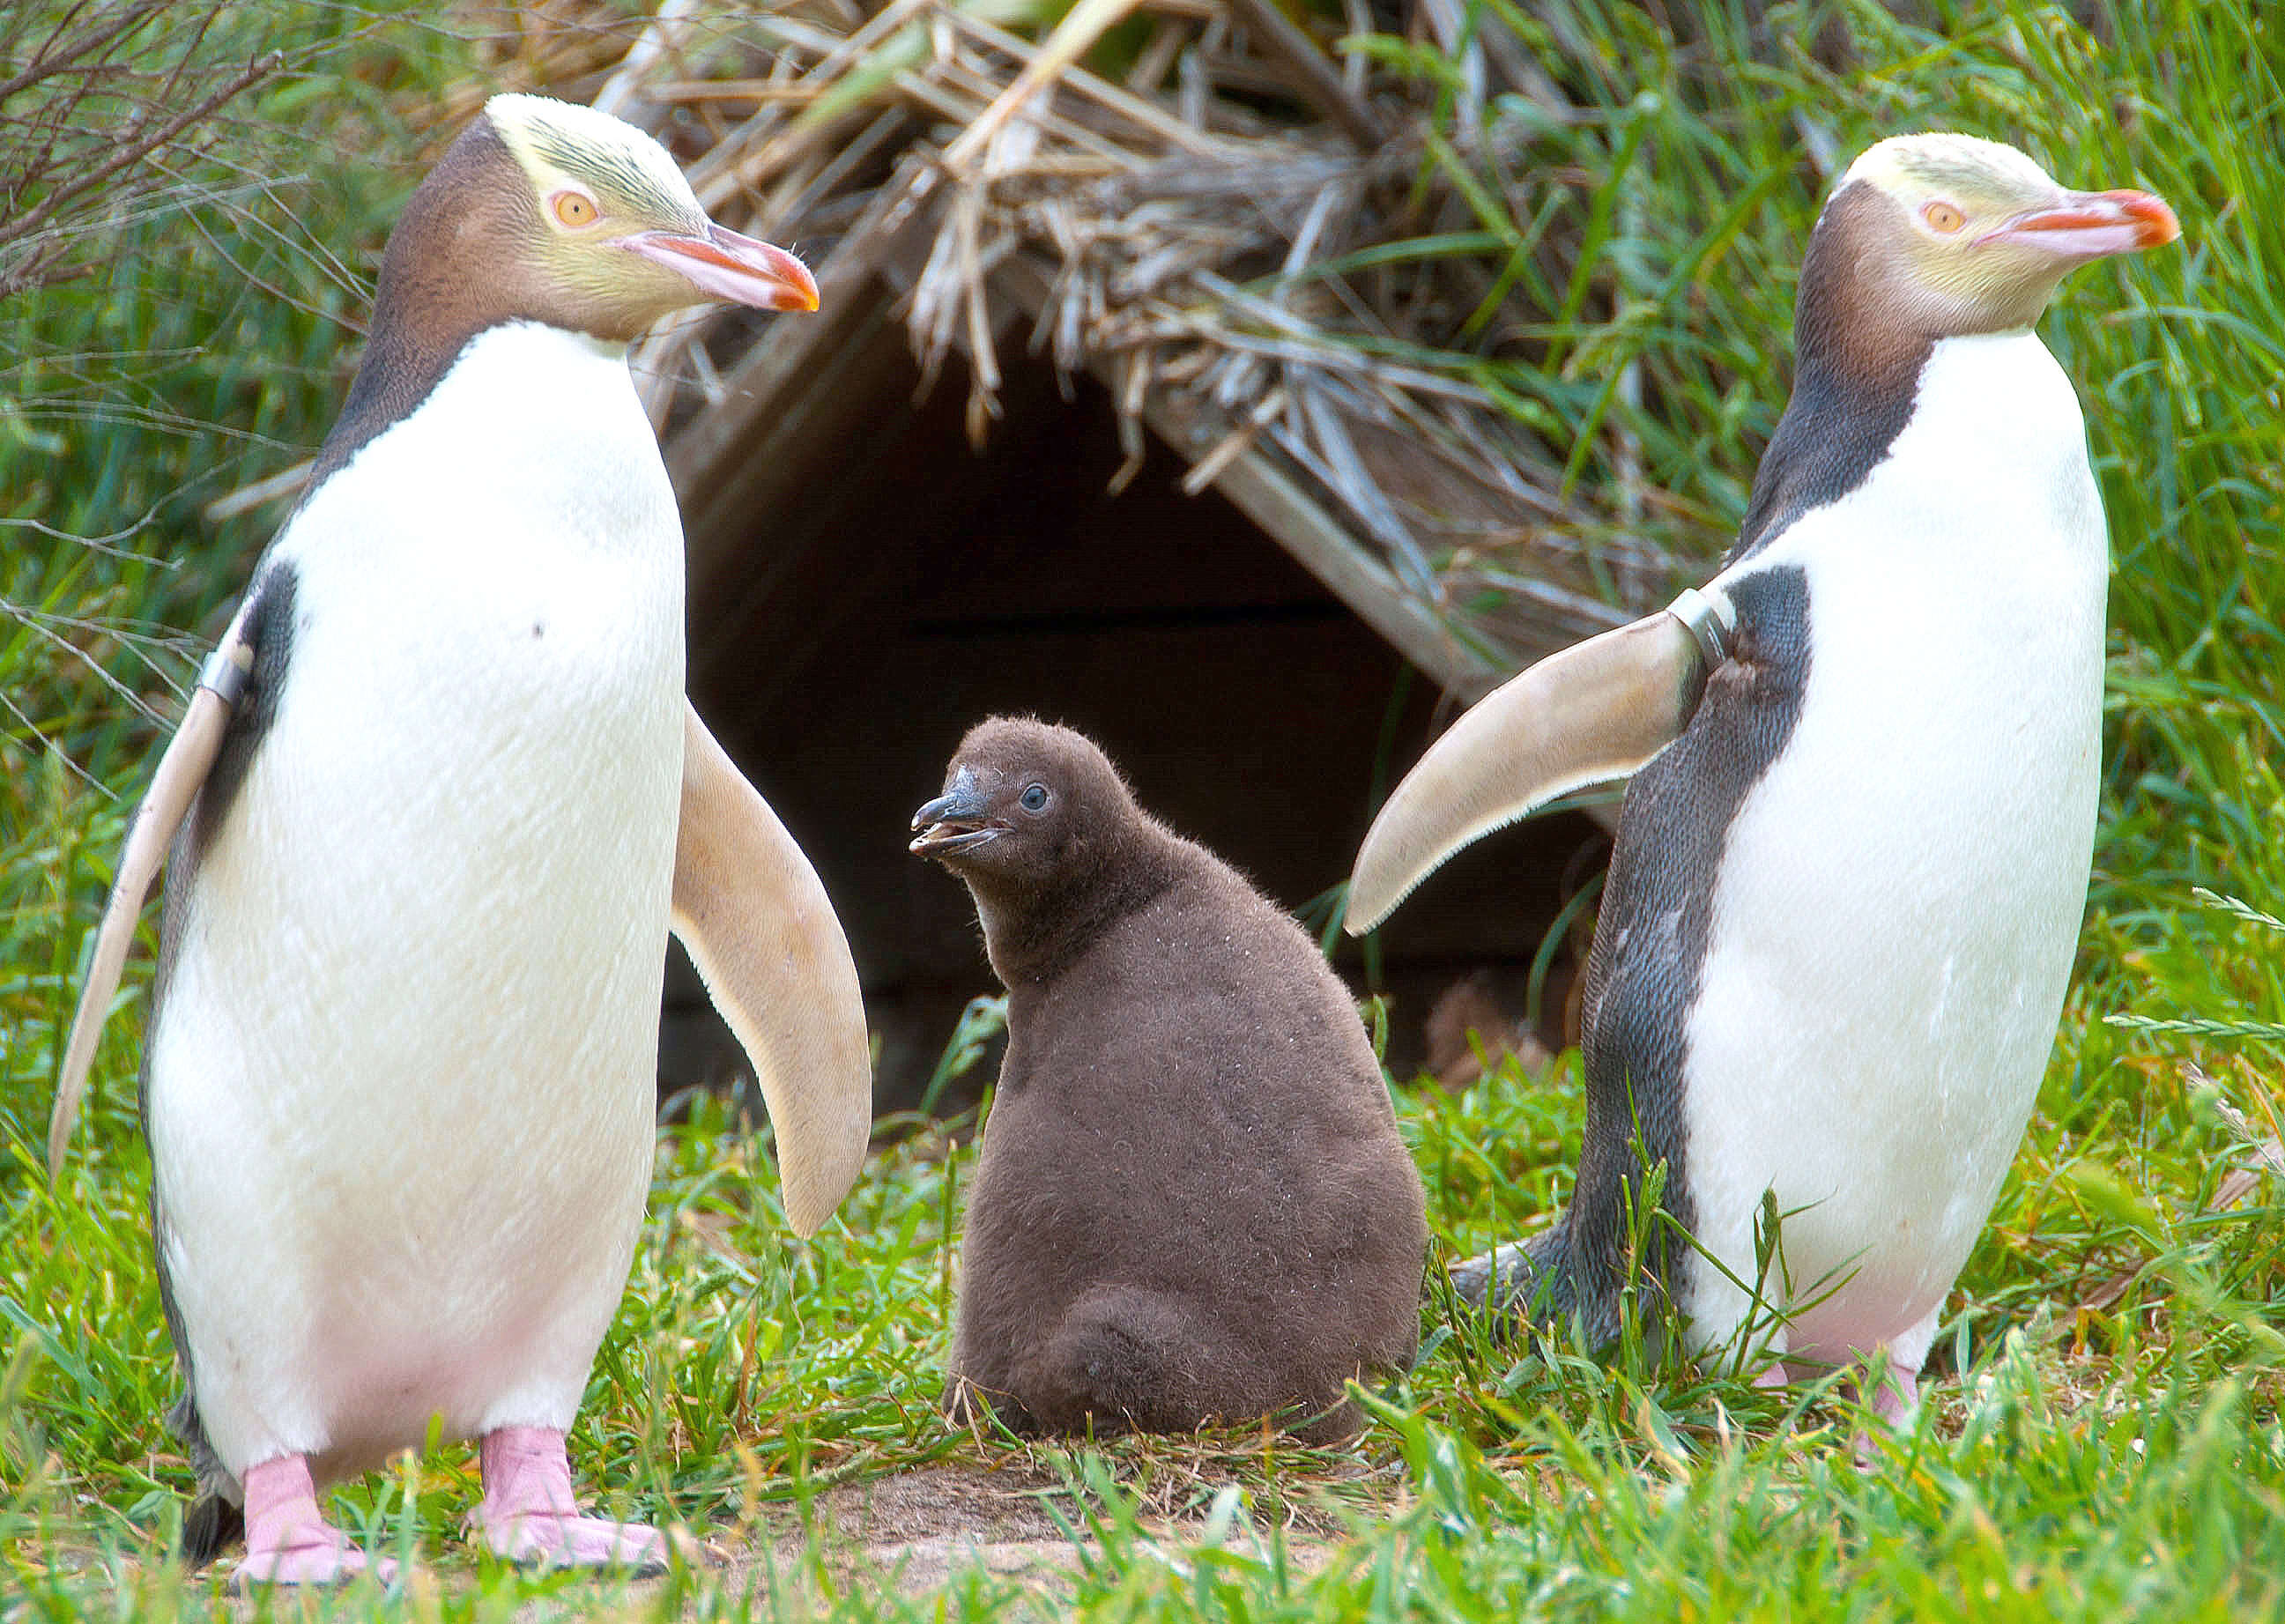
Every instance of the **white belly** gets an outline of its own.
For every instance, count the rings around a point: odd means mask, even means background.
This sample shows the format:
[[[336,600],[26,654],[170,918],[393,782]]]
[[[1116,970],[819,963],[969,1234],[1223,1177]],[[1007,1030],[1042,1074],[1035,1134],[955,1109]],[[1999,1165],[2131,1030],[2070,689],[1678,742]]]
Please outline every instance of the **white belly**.
[[[553,330],[517,326],[483,336],[420,412],[374,440],[299,514],[276,550],[298,568],[297,627],[276,718],[198,876],[151,1046],[149,1111],[165,1253],[208,1434],[232,1471],[284,1451],[315,1454],[321,1476],[361,1470],[442,1422],[446,1437],[509,1424],[567,1425],[624,1284],[650,1171],[656,1019],[680,777],[681,548],[672,495],[618,355]]]
[[[2082,915],[2096,811],[2106,557],[2100,510],[2071,388],[2035,338],[1947,340],[1924,370],[1918,413],[1887,459],[1849,499],[1805,518],[1736,573],[1791,563],[1806,569],[1814,655],[1802,709],[1787,748],[1739,809],[1713,899],[1700,997],[1691,1020],[1685,1094],[1688,1177],[1701,1241],[1742,1279],[1754,1279],[1754,1216],[1766,1189],[1783,1210],[1784,1276],[1765,1290],[1795,1308],[1791,1350],[1829,1359],[1884,1345],[1931,1321],[1978,1235],[2029,1116],[2053,1041]],[[1744,1296],[1699,1261],[1683,1290],[1698,1345],[1726,1336],[1746,1307]]]

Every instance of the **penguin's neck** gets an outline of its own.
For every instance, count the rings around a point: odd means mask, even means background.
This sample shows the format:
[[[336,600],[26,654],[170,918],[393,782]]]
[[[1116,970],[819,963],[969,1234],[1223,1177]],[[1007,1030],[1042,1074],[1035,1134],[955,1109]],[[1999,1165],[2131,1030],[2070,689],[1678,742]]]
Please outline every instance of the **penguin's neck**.
[[[2053,590],[2060,605],[2085,589],[2100,592],[2106,544],[2099,495],[2089,460],[2084,417],[2073,386],[2036,333],[2019,331],[1948,337],[1935,344],[1920,373],[1912,418],[1881,473],[1885,498],[1899,510],[1919,513],[1912,553],[1941,579],[1976,582],[1977,591],[1999,592],[2002,577],[2017,569],[2031,570],[2035,595]]]
[[[1809,510],[1838,502],[1865,483],[1917,416],[1930,410],[1929,379],[1941,373],[1945,399],[1933,407],[1944,412],[1965,406],[1977,420],[1991,415],[1970,397],[1951,398],[1963,388],[1955,380],[1972,375],[1980,381],[1964,388],[1998,389],[1998,404],[2020,388],[2049,397],[2060,373],[2030,327],[1947,337],[1918,337],[1906,343],[1854,349],[1833,344],[1829,325],[1803,323],[1803,348],[1793,395],[1755,475],[1749,507],[1727,564],[1741,562]]]
[[[1054,876],[1042,883],[1008,886],[970,881],[993,970],[1011,992],[1051,981],[1086,954],[1118,922],[1148,906],[1177,882],[1181,874],[1174,842],[1125,841],[1116,860],[1073,877]]]
[[[2106,545],[2077,397],[2061,368],[2033,333],[2022,331],[1942,338],[1934,343],[1920,372],[1904,424],[1849,490],[1771,523],[1740,571],[1798,564],[1808,571],[1810,619],[1830,625],[1845,614],[1851,627],[1842,639],[1856,647],[1912,647],[1920,660],[1982,671],[1978,644],[1998,642],[2019,658],[2026,619],[2083,617],[2099,627]],[[1820,639],[1816,660],[1826,665],[1835,657]],[[1916,677],[1924,694],[1934,674]]]
[[[342,467],[365,444],[420,409],[486,333],[530,320],[508,315],[463,312],[464,320],[411,320],[385,281],[382,298],[377,304],[366,352],[353,380],[341,413],[321,446],[310,475],[312,487]],[[627,345],[554,327],[566,341],[592,347],[599,353],[624,359]]]
[[[391,588],[428,593],[448,580],[456,599],[472,593],[470,571],[507,571],[492,591],[505,602],[522,600],[515,576],[569,591],[575,561],[621,561],[644,573],[680,578],[680,530],[656,442],[616,345],[535,321],[515,321],[488,328],[471,339],[419,406],[369,439],[337,473],[311,487],[272,550],[295,559],[307,585],[341,568],[368,593],[382,589],[375,570],[386,570]]]

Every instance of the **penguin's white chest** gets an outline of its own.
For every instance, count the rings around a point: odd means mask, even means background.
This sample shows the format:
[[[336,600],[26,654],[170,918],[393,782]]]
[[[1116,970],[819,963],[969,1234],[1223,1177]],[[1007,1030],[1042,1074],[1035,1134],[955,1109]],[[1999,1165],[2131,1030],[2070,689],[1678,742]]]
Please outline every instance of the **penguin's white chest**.
[[[681,540],[671,492],[617,352],[551,328],[521,324],[482,334],[419,410],[372,441],[297,514],[273,557],[294,573],[290,651],[273,721],[191,889],[185,924],[152,1039],[150,1115],[166,1264],[190,1343],[197,1400],[216,1446],[232,1469],[287,1450],[347,1471],[420,1437],[437,1413],[450,1433],[567,1421],[624,1281],[649,1171],[656,1015],[681,774]]]
[[[1739,807],[1724,847],[1711,908],[1700,998],[1689,1020],[1685,1090],[1688,1180],[1701,1240],[1742,1278],[1754,1278],[1754,1216],[1764,1189],[1779,1197],[1786,1275],[1767,1291],[1797,1307],[1789,1341],[1798,1354],[1865,1350],[1927,1329],[1979,1232],[2030,1110],[2052,1042],[2083,914],[2097,798],[2106,547],[2080,415],[2069,383],[2035,337],[2019,335],[1944,341],[1926,363],[1914,414],[1883,462],[1844,500],[1809,514],[1731,575],[1794,566],[1805,572],[1811,657],[1798,720],[1784,749]],[[1743,1297],[1700,1261],[1684,1290],[1697,1341],[1724,1335],[1744,1309]]]

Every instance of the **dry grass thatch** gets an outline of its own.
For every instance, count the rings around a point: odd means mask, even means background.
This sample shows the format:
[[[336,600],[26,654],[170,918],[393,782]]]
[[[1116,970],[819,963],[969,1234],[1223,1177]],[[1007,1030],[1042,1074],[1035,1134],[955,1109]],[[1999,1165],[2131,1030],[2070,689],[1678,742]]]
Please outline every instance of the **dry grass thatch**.
[[[1464,193],[1465,164],[1428,162],[1438,129],[1412,100],[1264,0],[1082,0],[1057,20],[1030,0],[797,0],[759,13],[699,0],[671,0],[639,25],[557,13],[526,28],[522,58],[502,74],[592,99],[665,137],[719,219],[803,251],[818,271],[827,308],[819,319],[759,328],[737,314],[710,317],[653,336],[638,364],[690,509],[695,578],[744,537],[731,530],[772,496],[769,469],[799,467],[809,396],[845,390],[890,310],[930,378],[955,350],[966,362],[970,434],[987,435],[1007,355],[1027,346],[1109,386],[1135,469],[1147,429],[1190,460],[1189,489],[1218,486],[1409,656],[1456,693],[1475,694],[1515,664],[1656,603],[1684,565],[1624,536],[1627,497],[1564,490],[1561,464],[1504,403],[1481,361],[1504,319],[1519,255],[1555,287],[1571,280],[1575,245],[1546,237],[1464,253],[1498,209]],[[1506,34],[1464,35],[1459,0],[1422,0],[1409,27],[1457,49],[1462,98],[1510,90],[1558,120],[1572,111]],[[1403,27],[1358,0],[1343,0],[1349,35]]]

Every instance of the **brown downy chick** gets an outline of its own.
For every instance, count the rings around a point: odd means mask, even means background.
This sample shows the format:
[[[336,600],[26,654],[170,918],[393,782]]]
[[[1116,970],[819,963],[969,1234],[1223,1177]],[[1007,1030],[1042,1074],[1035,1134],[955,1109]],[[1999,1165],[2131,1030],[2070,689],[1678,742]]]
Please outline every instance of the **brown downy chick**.
[[[952,868],[975,896],[990,961],[1009,991],[1009,1045],[967,1209],[962,1284],[945,1404],[963,1419],[978,1396],[1018,1432],[1188,1431],[1210,1419],[1237,1423],[1277,1414],[1312,1442],[1351,1437],[1362,1424],[1344,1382],[1409,1365],[1415,1353],[1425,1229],[1421,1185],[1399,1135],[1378,1066],[1347,991],[1300,928],[1226,864],[1144,814],[1102,750],[1076,732],[1028,719],[993,718],[970,731],[949,768],[944,795],[919,809],[911,849]]]

